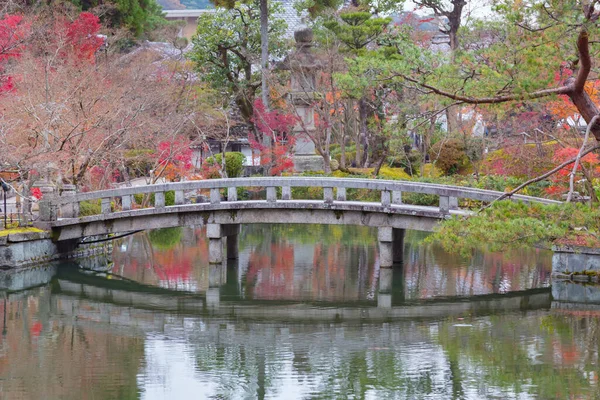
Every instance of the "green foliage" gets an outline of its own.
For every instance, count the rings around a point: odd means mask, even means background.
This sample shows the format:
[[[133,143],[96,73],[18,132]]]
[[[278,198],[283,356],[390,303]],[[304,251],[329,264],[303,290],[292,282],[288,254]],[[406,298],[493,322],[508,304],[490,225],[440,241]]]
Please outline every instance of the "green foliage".
[[[86,216],[97,215],[101,213],[101,200],[99,199],[95,201],[88,200],[90,201],[81,201],[79,204],[79,216],[82,217]]]
[[[234,178],[241,177],[244,169],[243,163],[245,160],[245,156],[240,152],[226,152],[225,155],[225,170],[228,178]],[[208,165],[222,165],[222,153],[218,153],[213,157],[206,158],[205,163]]]
[[[164,191],[165,197],[165,206],[171,206],[175,205],[175,192],[173,191],[166,191],[165,193]],[[136,204],[141,205],[143,202],[145,196],[147,196],[147,195],[139,193],[134,195],[134,199],[136,203]],[[149,196],[149,204],[153,206],[154,206],[155,202],[155,195],[156,194],[152,193]]]
[[[407,152],[403,151],[399,154],[388,157],[388,164],[392,167],[399,167],[403,168],[406,173],[410,175],[416,175],[419,173],[422,162],[423,156],[421,152],[415,149],[411,149],[411,150]]]
[[[154,229],[149,232],[149,238],[153,248],[157,249],[166,250],[171,248],[175,246],[180,243],[182,235],[183,229],[182,227],[172,227],[170,228]]]
[[[101,19],[111,27],[126,27],[137,36],[139,36],[146,32],[153,30],[167,23],[163,16],[162,9],[155,0],[70,0],[74,4],[80,6],[83,12],[99,6],[105,6],[104,13],[101,14]]]
[[[548,205],[534,204],[528,205],[521,202],[507,201],[498,202],[474,216],[466,218],[455,217],[442,223],[439,228],[428,240],[440,242],[446,251],[467,254],[473,250],[486,245],[493,251],[500,251],[512,247],[531,246],[540,243],[549,243],[560,238],[566,238],[573,234],[575,228],[586,229],[593,235],[599,232],[600,224],[600,210],[590,208],[582,204],[574,204]]]
[[[301,12],[305,10],[308,11],[309,15],[314,18],[327,12],[331,12],[337,10],[342,5],[343,1],[341,0],[298,0],[294,5],[297,10]]]
[[[229,9],[219,8],[213,13],[205,13],[199,16],[197,34],[192,38],[193,50],[187,55],[194,63],[199,73],[198,78],[207,83],[213,88],[221,92],[225,91],[235,99],[243,118],[248,122],[252,119],[254,98],[261,81],[260,69],[252,68],[260,58],[261,51],[260,26],[260,13],[258,1],[251,1],[247,3],[236,2],[233,8]],[[269,53],[271,58],[283,58],[287,53],[287,46],[283,38],[286,28],[286,24],[284,20],[272,17],[269,21]],[[269,14],[272,16],[281,11],[281,3],[269,1]]]
[[[384,28],[391,22],[391,18],[380,18],[374,17],[370,12],[352,11],[345,11],[340,14],[338,19],[333,18],[326,21],[323,25],[328,29],[335,34],[338,39],[352,52],[364,54],[368,45],[373,42],[384,32]]]
[[[443,140],[438,142],[432,146],[431,151],[436,166],[448,175],[456,173],[465,168],[469,163],[469,159],[466,152],[465,142],[459,139],[452,138],[447,140]]]

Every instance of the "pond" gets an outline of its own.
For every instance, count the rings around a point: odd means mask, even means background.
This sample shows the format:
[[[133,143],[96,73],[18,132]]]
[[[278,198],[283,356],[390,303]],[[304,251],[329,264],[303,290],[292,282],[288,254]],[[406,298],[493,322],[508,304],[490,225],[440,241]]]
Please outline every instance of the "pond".
[[[31,289],[2,293],[0,352],[0,397],[4,399],[264,399],[327,398],[382,399],[537,399],[596,398],[599,391],[600,314],[589,307],[584,312],[552,308],[551,285],[552,253],[538,248],[504,253],[478,252],[465,259],[423,242],[427,234],[412,231],[406,233],[403,262],[392,269],[379,268],[376,230],[363,227],[304,225],[244,225],[239,236],[239,258],[219,265],[209,265],[205,228],[172,228],[140,233],[116,240],[110,257],[60,265],[46,283]]]

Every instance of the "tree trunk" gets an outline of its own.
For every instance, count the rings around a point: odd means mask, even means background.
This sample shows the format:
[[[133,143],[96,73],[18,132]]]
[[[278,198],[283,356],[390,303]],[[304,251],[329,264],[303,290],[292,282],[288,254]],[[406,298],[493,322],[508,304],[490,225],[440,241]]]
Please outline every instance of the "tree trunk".
[[[367,162],[368,158],[368,148],[369,148],[367,135],[368,135],[367,119],[368,117],[368,106],[367,102],[364,97],[359,100],[359,112],[360,134],[360,143],[357,143],[357,162],[358,166],[366,167],[365,163]],[[361,158],[358,159],[359,147],[362,146]]]
[[[269,96],[267,80],[268,62],[268,0],[260,0],[260,23],[261,45],[261,78],[262,100],[266,111],[269,111]]]

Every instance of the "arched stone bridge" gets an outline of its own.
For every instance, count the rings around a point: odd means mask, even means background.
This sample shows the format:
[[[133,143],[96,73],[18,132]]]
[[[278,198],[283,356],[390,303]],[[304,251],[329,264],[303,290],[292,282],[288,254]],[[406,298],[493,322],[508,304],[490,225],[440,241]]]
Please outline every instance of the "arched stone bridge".
[[[160,184],[81,193],[64,193],[60,196],[40,202],[40,224],[53,231],[54,238],[58,241],[81,238],[87,236],[178,226],[208,225],[207,234],[213,243],[211,259],[218,263],[223,256],[217,248],[222,245],[221,238],[228,236],[236,236],[239,224],[258,223],[306,223],[362,225],[379,228],[379,239],[382,252],[382,266],[398,257],[394,256],[392,243],[401,242],[404,229],[431,231],[439,221],[453,215],[470,215],[471,211],[459,209],[459,198],[489,203],[501,196],[502,192],[463,187],[405,181],[303,177],[219,179]],[[402,193],[417,193],[437,196],[439,200],[438,206],[421,206],[402,203]],[[266,189],[266,200],[238,200],[237,191],[239,187],[258,187]],[[292,198],[292,188],[323,188],[323,200],[312,200]],[[380,191],[380,202],[347,201],[348,191]],[[79,202],[100,200],[101,214],[79,217]],[[155,194],[154,207],[140,208],[134,202],[135,194]],[[531,203],[560,203],[552,200],[514,194],[511,199]],[[208,202],[187,204],[186,199],[191,194],[209,193]],[[165,195],[166,191],[175,191],[175,205],[165,206]],[[236,257],[237,253],[233,246],[229,246],[228,257]]]

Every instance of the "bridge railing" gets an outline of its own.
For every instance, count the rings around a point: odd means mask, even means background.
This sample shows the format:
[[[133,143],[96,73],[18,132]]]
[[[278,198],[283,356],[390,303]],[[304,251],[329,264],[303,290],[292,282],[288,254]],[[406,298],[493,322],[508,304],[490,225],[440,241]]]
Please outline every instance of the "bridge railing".
[[[207,204],[215,205],[222,202],[221,189],[227,189],[226,202],[238,202],[237,187],[258,187],[266,189],[266,202],[301,200],[292,198],[292,188],[323,188],[323,204],[347,201],[347,189],[363,189],[381,192],[380,203],[382,208],[402,205],[402,193],[417,193],[439,196],[439,212],[446,213],[458,209],[458,199],[469,199],[484,202],[490,202],[501,196],[502,192],[472,188],[418,182],[341,178],[297,177],[279,177],[267,178],[250,178],[217,179],[158,184],[134,187],[128,187],[98,191],[64,195],[40,201],[40,220],[45,221],[52,221],[57,219],[58,214],[57,210],[62,209],[62,217],[75,218],[79,216],[79,202],[100,200],[101,214],[111,214],[113,204],[120,204],[120,211],[131,211],[134,207],[134,196],[140,194],[154,194],[154,208],[166,208],[165,193],[173,190],[175,194],[175,207],[185,204],[186,192],[211,191]],[[530,203],[556,204],[561,202],[552,200],[514,194],[510,199]],[[277,198],[277,188],[281,188],[281,199]]]

